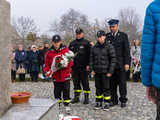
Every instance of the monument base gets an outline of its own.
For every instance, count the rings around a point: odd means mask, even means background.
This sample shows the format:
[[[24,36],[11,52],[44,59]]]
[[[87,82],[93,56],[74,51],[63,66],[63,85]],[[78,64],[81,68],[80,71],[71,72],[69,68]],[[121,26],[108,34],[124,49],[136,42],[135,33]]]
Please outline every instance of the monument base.
[[[0,0],[0,71],[1,69],[0,76],[0,118],[10,106],[11,105],[10,94],[11,83],[10,72],[10,63],[9,59],[10,49],[10,45],[9,47],[11,40],[11,32],[12,28],[10,24],[10,4],[5,0]]]
[[[29,102],[30,103],[22,104],[13,105],[0,120],[58,120],[59,111],[57,101],[54,101],[50,99],[33,98],[31,98]]]

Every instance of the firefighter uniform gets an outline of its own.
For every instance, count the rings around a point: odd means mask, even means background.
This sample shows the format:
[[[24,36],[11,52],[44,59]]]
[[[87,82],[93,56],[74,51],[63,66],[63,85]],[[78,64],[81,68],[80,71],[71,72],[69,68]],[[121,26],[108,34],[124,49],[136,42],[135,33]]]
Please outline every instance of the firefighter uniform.
[[[71,42],[69,46],[69,49],[75,54],[74,63],[72,67],[72,76],[74,88],[74,100],[73,98],[72,103],[76,103],[79,102],[79,97],[82,89],[83,87],[83,90],[85,98],[84,104],[88,104],[89,100],[89,96],[90,90],[89,86],[88,71],[87,72],[86,68],[89,64],[90,49],[91,47],[89,41],[83,38],[79,39],[77,39]],[[76,34],[79,34],[83,32],[83,30],[79,28],[79,29],[76,30]]]

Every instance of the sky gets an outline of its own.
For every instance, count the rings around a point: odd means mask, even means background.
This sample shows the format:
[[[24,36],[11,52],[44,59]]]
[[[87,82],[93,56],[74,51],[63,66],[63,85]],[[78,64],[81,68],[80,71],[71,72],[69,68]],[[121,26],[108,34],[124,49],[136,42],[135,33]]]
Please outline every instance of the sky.
[[[84,14],[86,14],[90,20],[97,18],[100,20],[102,20],[109,17],[111,18],[115,18],[117,15],[120,9],[125,8],[130,8],[128,7],[134,8],[139,15],[144,19],[145,11],[146,8],[151,1],[152,0],[9,0],[9,1],[11,4],[11,13],[12,17],[19,17],[21,16],[30,17],[34,19],[40,29],[42,35],[43,34],[47,34],[48,32],[49,26],[52,21],[56,19],[59,19],[61,15],[65,13],[71,8],[72,8],[83,13]]]

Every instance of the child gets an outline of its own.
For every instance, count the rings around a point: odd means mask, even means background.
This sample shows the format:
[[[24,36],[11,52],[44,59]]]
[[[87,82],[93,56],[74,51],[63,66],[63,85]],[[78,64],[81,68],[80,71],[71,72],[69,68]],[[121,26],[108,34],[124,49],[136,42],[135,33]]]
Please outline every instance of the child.
[[[65,106],[68,106],[70,102],[70,81],[71,71],[72,61],[69,61],[69,62],[66,68],[62,68],[56,71],[52,72],[52,66],[54,60],[57,56],[61,56],[64,55],[69,52],[69,50],[66,46],[62,45],[62,41],[60,36],[59,35],[55,35],[54,37],[53,35],[52,44],[53,44],[51,48],[47,53],[45,59],[45,65],[44,70],[46,74],[46,76],[50,76],[48,74],[51,74],[51,75],[53,80],[54,80],[54,95],[57,100],[58,98],[59,103],[61,103],[63,102]],[[63,94],[63,100],[61,97]],[[52,75],[51,73],[53,73]]]
[[[98,40],[96,44],[92,49],[91,51],[90,62],[90,67],[93,72],[92,71],[93,76],[95,73],[95,78],[96,96],[96,102],[95,109],[100,109],[102,106],[103,99],[104,101],[104,105],[103,109],[106,110],[108,110],[110,106],[111,99],[110,94],[110,78],[112,75],[113,74],[116,63],[116,58],[115,51],[112,45],[108,43],[105,41],[106,37],[106,35],[104,31],[99,31],[97,34]]]

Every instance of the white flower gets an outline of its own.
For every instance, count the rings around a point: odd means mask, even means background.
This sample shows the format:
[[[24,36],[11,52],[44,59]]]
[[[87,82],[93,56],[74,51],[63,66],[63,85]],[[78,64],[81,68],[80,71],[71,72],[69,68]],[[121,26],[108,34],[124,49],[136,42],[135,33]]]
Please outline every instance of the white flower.
[[[66,68],[67,67],[69,62],[74,58],[74,53],[71,51],[68,52],[61,56],[62,55],[57,55],[53,60],[52,64],[51,69],[53,72],[53,73],[63,68]],[[56,61],[57,57],[62,57],[62,59],[60,63],[59,62],[59,66],[57,69],[56,65]]]

